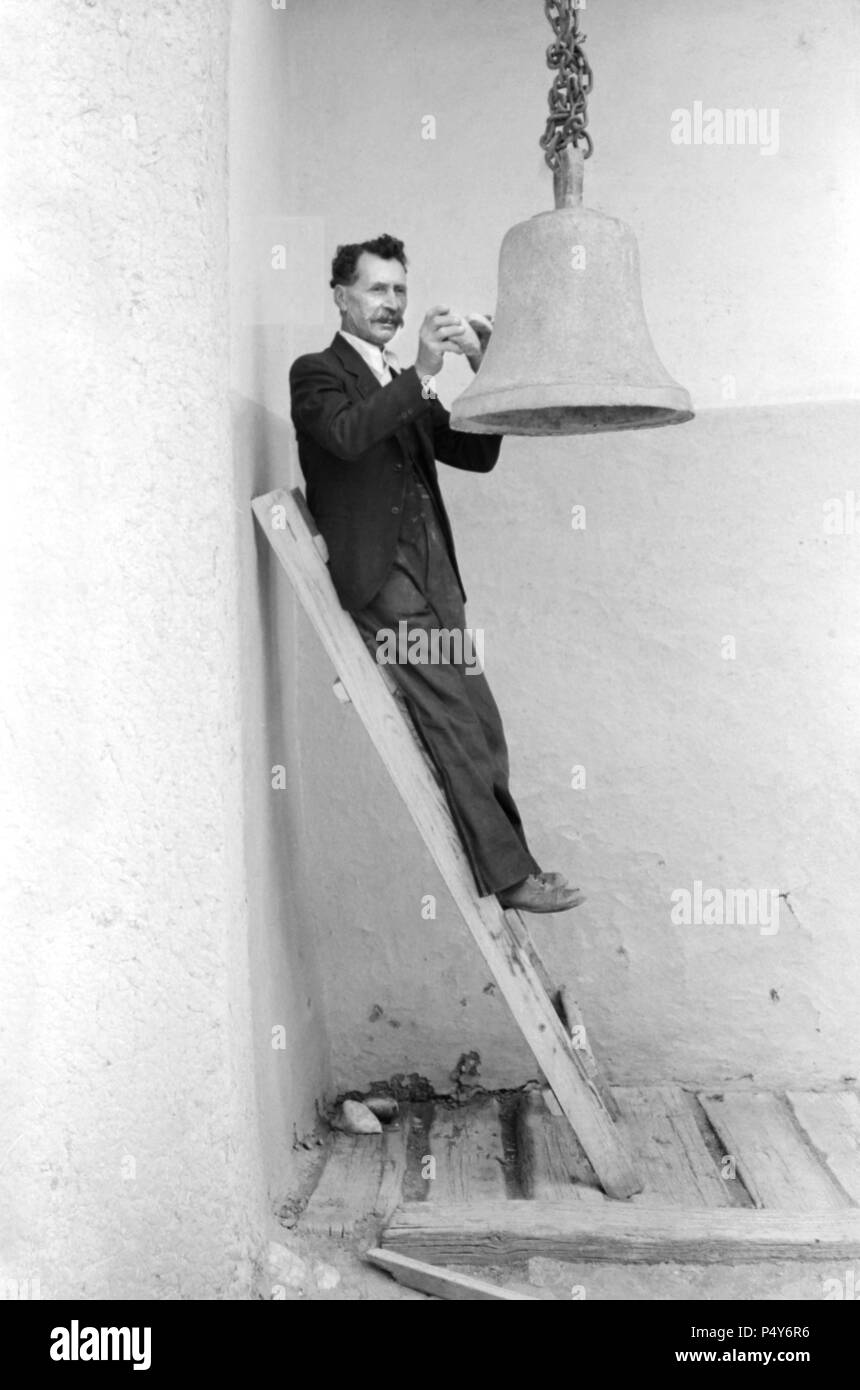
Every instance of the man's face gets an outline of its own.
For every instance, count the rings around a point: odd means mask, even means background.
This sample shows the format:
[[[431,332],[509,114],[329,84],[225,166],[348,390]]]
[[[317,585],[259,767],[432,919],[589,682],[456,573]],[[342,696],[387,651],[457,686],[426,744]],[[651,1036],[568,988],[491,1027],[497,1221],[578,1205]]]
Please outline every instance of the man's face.
[[[405,269],[399,261],[386,259],[367,252],[361,252],[356,265],[356,280],[351,286],[335,286],[335,301],[340,311],[344,330],[381,347],[386,345],[403,324],[407,298]]]

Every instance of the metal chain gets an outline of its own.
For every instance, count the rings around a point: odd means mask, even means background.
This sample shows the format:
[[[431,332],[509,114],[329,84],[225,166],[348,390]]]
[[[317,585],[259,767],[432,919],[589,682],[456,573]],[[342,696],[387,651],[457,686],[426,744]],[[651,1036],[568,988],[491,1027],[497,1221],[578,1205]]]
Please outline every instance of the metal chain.
[[[591,156],[593,144],[587,129],[586,99],[593,87],[592,71],[582,47],[586,37],[579,29],[579,6],[575,0],[544,0],[544,10],[556,37],[547,50],[547,66],[557,72],[548,94],[549,108],[546,130],[539,143],[544,150],[546,162],[554,172],[558,167],[560,151],[570,143],[575,147],[584,145],[584,158]]]

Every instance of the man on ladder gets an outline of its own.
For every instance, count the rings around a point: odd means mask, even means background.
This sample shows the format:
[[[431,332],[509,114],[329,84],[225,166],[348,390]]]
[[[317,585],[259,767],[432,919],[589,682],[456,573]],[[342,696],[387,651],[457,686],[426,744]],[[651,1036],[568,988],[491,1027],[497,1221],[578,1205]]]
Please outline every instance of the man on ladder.
[[[327,350],[298,358],[290,370],[291,408],[309,507],[328,546],[331,577],[343,607],[350,612],[370,650],[380,659],[382,635],[407,633],[406,660],[396,660],[392,670],[419,734],[438,773],[481,895],[496,894],[503,907],[546,914],[577,907],[585,898],[559,874],[543,873],[530,851],[509,784],[508,755],[501,718],[483,672],[466,658],[465,597],[449,522],[439,488],[435,460],[475,472],[490,472],[498,458],[502,437],[463,434],[450,429],[448,414],[436,397],[435,382],[447,352],[464,353],[476,371],[484,349],[475,327],[443,306],[430,310],[422,323],[415,365],[400,370],[388,344],[402,325],[407,301],[405,252],[401,241],[386,234],[373,240],[339,247],[333,262],[331,283],[342,326]],[[425,653],[439,654],[439,634],[461,633],[460,659],[426,659]]]

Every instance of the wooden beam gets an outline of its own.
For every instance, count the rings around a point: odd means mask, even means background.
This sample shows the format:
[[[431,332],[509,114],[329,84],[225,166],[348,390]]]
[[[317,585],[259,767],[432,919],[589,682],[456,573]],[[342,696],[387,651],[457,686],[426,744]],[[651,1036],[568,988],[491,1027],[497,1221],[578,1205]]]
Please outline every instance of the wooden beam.
[[[444,879],[515,1020],[608,1194],[618,1197],[630,1196],[640,1185],[608,1110],[546,993],[534,967],[494,896],[478,897],[469,865],[439,785],[401,708],[383,681],[380,667],[373,661],[352,619],[341,606],[296,496],[281,489],[253,500],[254,513],[288,575],[345,688]]]
[[[378,1248],[371,1248],[366,1253],[364,1258],[389,1273],[401,1284],[438,1298],[454,1301],[490,1300],[495,1301],[538,1301],[532,1295],[514,1291],[452,1270],[446,1269]]]
[[[408,1203],[398,1208],[380,1240],[386,1250],[438,1264],[518,1263],[538,1255],[575,1262],[586,1261],[621,1263],[747,1263],[766,1260],[853,1260],[860,1257],[860,1210],[791,1213],[738,1208],[684,1209],[604,1201],[600,1203],[511,1200],[462,1204]]]

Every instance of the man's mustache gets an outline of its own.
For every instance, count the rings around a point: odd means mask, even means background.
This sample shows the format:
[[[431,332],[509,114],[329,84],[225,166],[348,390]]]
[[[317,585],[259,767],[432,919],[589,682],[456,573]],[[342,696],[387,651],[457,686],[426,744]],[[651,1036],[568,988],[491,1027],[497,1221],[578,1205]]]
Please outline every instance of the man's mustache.
[[[402,317],[399,315],[378,315],[374,321],[381,322],[381,323],[401,325],[402,323]]]

